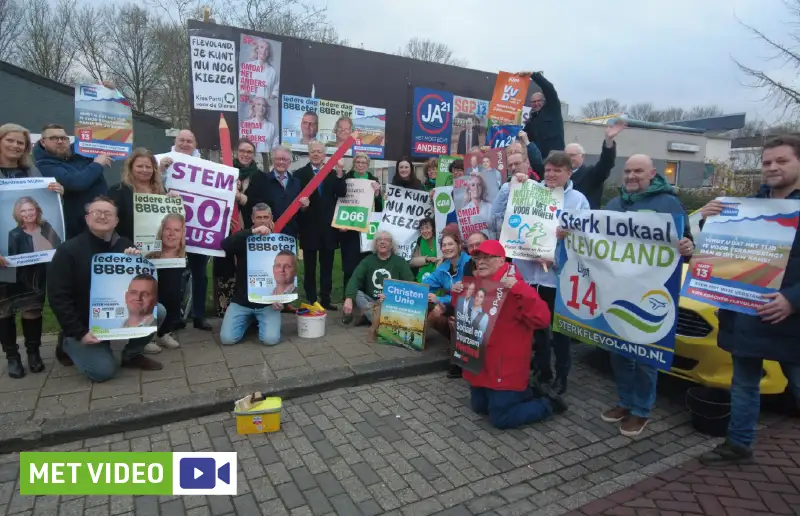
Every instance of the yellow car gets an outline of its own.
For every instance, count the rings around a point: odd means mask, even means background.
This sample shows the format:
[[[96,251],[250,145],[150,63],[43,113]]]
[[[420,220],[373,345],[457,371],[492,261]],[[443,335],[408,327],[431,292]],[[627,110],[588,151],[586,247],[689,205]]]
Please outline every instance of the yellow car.
[[[726,389],[730,389],[733,371],[731,355],[717,346],[718,323],[717,308],[708,304],[681,296],[679,303],[679,308],[674,356],[670,374],[710,387]],[[787,382],[779,364],[773,361],[764,361],[761,385],[761,394],[781,394],[786,390]],[[701,218],[698,211],[689,216],[693,235],[700,234],[699,222]],[[684,279],[688,267],[684,265],[683,274]]]

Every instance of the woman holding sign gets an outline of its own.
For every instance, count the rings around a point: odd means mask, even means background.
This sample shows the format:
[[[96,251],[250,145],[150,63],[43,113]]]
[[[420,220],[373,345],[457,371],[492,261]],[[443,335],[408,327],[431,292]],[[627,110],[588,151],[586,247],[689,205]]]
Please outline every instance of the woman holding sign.
[[[154,155],[146,148],[137,148],[129,155],[124,164],[120,183],[111,187],[108,194],[117,207],[118,224],[116,230],[119,235],[135,242],[134,233],[134,193],[142,194],[165,195],[172,197],[180,197],[175,193],[166,193],[161,173]],[[161,352],[163,347],[174,349],[180,347],[172,332],[176,327],[176,319],[180,319],[180,302],[182,298],[182,268],[165,268],[159,269],[158,288],[160,301],[167,311],[167,316],[154,342],[148,342],[143,351],[152,354]],[[174,235],[173,226],[179,222],[174,217],[166,235]],[[185,222],[181,239],[185,244]],[[163,231],[167,218],[162,221],[161,231]],[[163,253],[171,253],[162,249],[162,258],[168,258]]]
[[[36,374],[45,370],[40,354],[42,327],[42,313],[45,297],[46,264],[40,263],[21,267],[0,271],[0,343],[8,361],[8,377],[13,378],[22,378],[25,374],[17,342],[16,313],[22,313],[21,321],[28,358],[29,369]],[[31,143],[29,130],[15,124],[0,125],[0,178],[9,179],[42,176],[31,162]],[[35,234],[36,221],[41,221],[41,210],[36,211],[36,218],[33,224],[29,224],[30,214],[22,215],[21,210],[32,205],[23,202],[20,206],[14,208],[14,218],[21,227],[23,234],[19,236],[26,241],[31,240],[30,247],[36,248],[36,235],[28,233],[25,227],[29,227]],[[63,194],[63,187],[54,181],[48,185],[48,190]],[[0,255],[0,269],[8,267],[8,261]],[[51,243],[55,242],[40,232],[38,236]],[[11,253],[12,241],[10,236],[9,250]],[[44,222],[40,228],[44,231]]]

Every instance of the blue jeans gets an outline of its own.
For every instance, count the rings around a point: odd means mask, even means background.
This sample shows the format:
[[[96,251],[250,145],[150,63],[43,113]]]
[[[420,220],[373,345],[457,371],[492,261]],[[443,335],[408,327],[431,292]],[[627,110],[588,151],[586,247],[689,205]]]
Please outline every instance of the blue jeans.
[[[632,415],[647,419],[655,401],[658,375],[657,368],[643,364],[617,353],[611,352],[611,364],[615,374],[619,400],[618,405],[623,408],[628,409]]]
[[[188,267],[192,275],[192,317],[196,319],[204,319],[205,315],[206,295],[208,283],[207,274],[207,267],[210,257],[205,255],[190,253],[186,255]]]
[[[119,365],[115,359],[109,341],[104,341],[98,344],[84,344],[78,339],[66,337],[63,343],[63,349],[72,360],[75,366],[90,379],[96,382],[102,382],[112,379],[118,371]],[[129,340],[122,352],[122,363],[142,354],[146,345],[153,340],[155,333],[147,336]],[[157,304],[157,323],[160,328],[166,317],[166,310],[163,305]]]
[[[476,413],[489,415],[490,421],[495,428],[502,429],[511,429],[543,420],[550,416],[553,411],[549,400],[535,398],[530,388],[524,391],[495,390],[482,387],[471,387],[471,406]]]
[[[250,308],[231,302],[226,310],[223,320],[220,333],[220,340],[223,345],[232,345],[241,341],[253,318],[255,318],[258,324],[259,340],[266,345],[275,345],[280,341],[281,317],[281,312],[268,305],[258,308]]]
[[[730,391],[731,399],[731,417],[728,429],[728,442],[747,448],[751,447],[755,439],[755,428],[757,424],[760,412],[760,384],[763,372],[763,359],[746,357],[732,357],[734,372]],[[784,374],[788,381],[790,391],[795,400],[800,400],[800,366],[788,364],[781,364]]]

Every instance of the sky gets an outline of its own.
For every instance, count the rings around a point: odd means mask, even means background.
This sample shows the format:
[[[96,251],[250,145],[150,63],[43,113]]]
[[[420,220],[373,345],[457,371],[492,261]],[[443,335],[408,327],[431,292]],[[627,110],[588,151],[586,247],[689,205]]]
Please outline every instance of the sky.
[[[625,104],[652,102],[657,109],[675,106],[688,109],[696,105],[718,104],[726,113],[746,112],[749,120],[755,117],[774,122],[781,114],[764,101],[764,91],[748,88],[748,78],[738,70],[733,57],[754,68],[765,69],[800,86],[796,72],[769,60],[770,50],[742,26],[740,20],[786,42],[790,30],[787,14],[781,0],[377,0],[330,0],[317,5],[327,5],[329,21],[351,45],[382,52],[395,52],[412,36],[449,44],[456,57],[468,59],[468,67],[488,71],[541,70],[556,87],[563,102],[569,103],[569,115],[579,115],[582,106],[591,101],[611,97]]]

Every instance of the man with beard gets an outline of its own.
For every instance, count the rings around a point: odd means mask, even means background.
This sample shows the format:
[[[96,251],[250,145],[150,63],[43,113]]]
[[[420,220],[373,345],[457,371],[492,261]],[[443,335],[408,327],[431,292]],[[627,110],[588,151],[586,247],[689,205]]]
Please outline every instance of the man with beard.
[[[86,227],[84,207],[98,196],[108,193],[108,186],[103,174],[105,169],[110,166],[113,160],[110,156],[102,154],[93,159],[75,153],[64,128],[56,124],[49,124],[43,127],[41,139],[34,147],[33,152],[37,167],[43,177],[52,177],[64,187],[63,202],[64,220],[67,239],[80,235]]]

